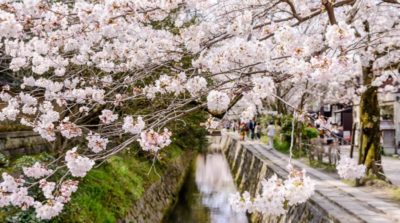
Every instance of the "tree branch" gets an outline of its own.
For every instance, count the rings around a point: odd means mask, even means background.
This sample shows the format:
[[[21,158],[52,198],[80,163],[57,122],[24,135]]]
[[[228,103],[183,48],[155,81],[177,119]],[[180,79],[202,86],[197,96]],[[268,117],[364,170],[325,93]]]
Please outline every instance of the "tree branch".
[[[328,14],[329,20],[331,25],[337,24],[337,23],[334,12],[333,4],[328,0],[322,0],[322,4],[323,4]]]
[[[212,116],[217,118],[222,119],[229,110],[230,112],[230,109],[236,105],[243,96],[243,94],[241,93],[237,95],[236,95],[232,101],[230,103],[227,110],[224,113],[216,115],[213,114],[209,112],[207,108],[207,112],[211,114]]]

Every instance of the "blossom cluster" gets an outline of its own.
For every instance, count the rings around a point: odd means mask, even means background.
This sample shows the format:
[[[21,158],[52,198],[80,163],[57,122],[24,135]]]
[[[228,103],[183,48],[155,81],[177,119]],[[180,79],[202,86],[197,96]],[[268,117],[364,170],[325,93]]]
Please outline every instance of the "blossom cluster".
[[[207,86],[207,80],[203,77],[197,76],[188,79],[186,74],[183,71],[175,76],[170,76],[163,74],[156,80],[154,85],[148,85],[143,89],[145,94],[147,98],[151,99],[155,98],[157,94],[165,94],[169,93],[173,94],[177,96],[187,91],[192,97],[196,97],[205,91]]]
[[[171,50],[176,47],[175,37],[170,32],[143,27],[139,24],[146,22],[162,20],[168,15],[168,11],[177,7],[183,1],[162,1],[163,3],[136,1],[129,2],[118,0],[94,3],[84,1],[75,3],[71,6],[67,3],[47,4],[43,1],[27,2],[5,2],[5,10],[1,11],[2,22],[0,23],[2,30],[0,37],[8,39],[4,43],[7,54],[13,57],[9,67],[15,71],[31,66],[34,73],[43,74],[53,69],[56,76],[64,76],[68,65],[73,64],[79,65],[92,64],[106,72],[123,71],[136,66],[142,66],[152,60],[163,58],[167,60],[176,57],[171,53],[166,53],[167,50]],[[30,32],[34,37],[25,42],[19,39],[29,37]],[[142,11],[149,11],[154,8],[158,8],[145,16]],[[71,58],[67,57],[70,52],[79,52]],[[114,63],[114,60],[124,61],[124,63]],[[142,49],[144,45],[151,45],[153,46]],[[24,33],[23,27],[31,31]],[[116,37],[120,37],[118,41],[112,41]],[[46,30],[46,35],[39,34]],[[136,46],[130,50],[128,46]],[[99,41],[103,39],[109,41]]]
[[[88,141],[88,148],[90,148],[94,153],[98,153],[106,149],[107,145],[109,141],[107,138],[102,138],[100,134],[90,132],[86,138]]]
[[[59,128],[61,135],[68,139],[75,138],[73,137],[78,137],[82,135],[82,130],[75,124],[69,121],[69,118],[65,118],[60,124],[58,128]]]
[[[33,197],[28,194],[28,187],[24,186],[27,182],[22,179],[16,179],[4,172],[2,175],[4,181],[0,183],[0,207],[13,206],[19,207],[23,210],[26,210],[33,206],[37,219],[48,220],[60,214],[63,209],[65,203],[69,201],[71,196],[77,189],[78,181],[68,180],[64,181],[60,186],[59,191],[55,191],[56,187],[56,183],[47,181],[44,179],[39,180],[39,189],[42,191],[43,195],[47,200],[43,203],[39,201],[36,201]]]
[[[347,46],[353,43],[355,39],[355,30],[351,28],[352,27],[344,22],[340,22],[337,24],[332,25],[327,28],[326,36],[329,46],[333,48]]]
[[[29,167],[23,167],[23,172],[27,177],[31,177],[37,179],[38,179],[51,174],[53,171],[50,169],[46,169],[48,168],[43,167],[43,165],[38,162],[36,162],[33,166]]]
[[[254,106],[250,106],[248,107],[241,113],[240,118],[243,122],[247,122],[251,120],[256,116],[257,112],[256,108]]]
[[[122,128],[123,129],[125,133],[138,134],[145,128],[145,123],[140,115],[139,117],[138,117],[136,122],[134,125],[133,121],[133,117],[131,116],[127,116],[124,118],[124,122]]]
[[[182,72],[183,73],[179,73],[176,77],[172,77],[167,75],[161,75],[159,79],[155,81],[155,82],[154,86],[148,86],[143,90],[145,91],[148,98],[153,98],[155,97],[157,93],[163,94],[168,93],[173,93],[176,95],[178,95],[184,92],[185,88],[184,87],[184,83],[186,82],[187,78],[186,74]]]
[[[195,76],[195,77],[188,79],[185,85],[186,89],[190,94],[193,97],[199,96],[202,92],[207,90],[207,82],[205,78],[199,76]]]
[[[4,181],[0,183],[0,207],[5,207],[11,205],[19,207],[24,210],[28,209],[28,208],[34,204],[34,199],[30,196],[28,194],[28,190],[26,187],[22,187],[26,180],[20,179],[16,179],[10,175],[6,173],[3,173],[2,176],[3,180]]]
[[[141,133],[139,138],[138,141],[140,145],[144,151],[151,151],[156,153],[161,149],[167,146],[171,143],[171,139],[170,138],[172,134],[167,128],[164,128],[164,131],[161,133],[156,132],[152,129]]]
[[[36,217],[43,220],[49,220],[61,213],[64,207],[64,204],[70,201],[72,193],[76,192],[77,190],[78,181],[70,180],[65,181],[61,184],[59,189],[56,194],[55,189],[56,183],[47,181],[43,179],[39,181],[39,188],[42,189],[43,194],[48,200],[44,203],[36,201],[33,206],[35,207]],[[57,196],[54,195],[57,194]]]
[[[213,90],[211,91],[210,91],[207,97],[207,106],[209,111],[215,114],[220,114],[224,112],[228,109],[230,101],[230,99],[228,95],[226,93],[218,91]]]
[[[261,98],[259,99],[264,99],[268,97],[272,97],[275,92],[275,84],[271,77],[253,77],[252,80],[252,84],[253,82],[254,86],[252,90],[254,94],[258,95]]]
[[[365,165],[359,165],[356,160],[348,157],[342,157],[339,161],[336,167],[337,170],[340,177],[344,179],[352,180],[361,178],[365,175],[366,167]]]
[[[74,147],[74,148],[66,152],[65,159],[68,168],[71,173],[72,176],[77,177],[84,177],[87,173],[92,168],[95,163],[94,161],[89,159],[88,157],[80,156],[77,152],[77,147]]]
[[[315,184],[306,174],[305,170],[301,171],[293,169],[290,172],[287,180],[283,180],[274,175],[267,180],[262,181],[262,194],[257,194],[255,198],[252,198],[248,192],[244,192],[243,195],[237,193],[231,197],[230,202],[233,209],[237,211],[242,211],[267,213],[274,216],[279,216],[286,213],[287,209],[286,203],[290,206],[306,202],[313,194],[315,189]]]
[[[211,132],[212,131],[218,129],[219,125],[220,127],[221,122],[217,120],[212,117],[209,117],[205,123],[205,128]]]
[[[236,38],[229,39],[219,46],[211,49],[205,54],[198,58],[193,62],[193,66],[203,71],[209,71],[215,73],[225,72],[238,67],[239,64],[247,65],[255,63],[261,63],[254,67],[260,69],[264,69],[268,66],[266,62],[270,56],[268,49],[269,45],[264,42],[254,40],[248,41],[243,37],[234,37]],[[225,78],[221,76],[215,78]]]
[[[105,124],[110,124],[116,120],[118,119],[118,115],[113,113],[111,110],[105,109],[103,111],[102,109],[102,113],[99,117],[100,121]]]

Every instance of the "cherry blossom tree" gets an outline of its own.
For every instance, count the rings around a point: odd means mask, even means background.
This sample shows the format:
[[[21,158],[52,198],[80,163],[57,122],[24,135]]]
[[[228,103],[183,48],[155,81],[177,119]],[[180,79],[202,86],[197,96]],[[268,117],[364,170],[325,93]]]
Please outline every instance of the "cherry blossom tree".
[[[213,37],[205,37],[204,32],[190,32],[194,35],[202,35],[188,40],[207,39],[199,58],[192,64],[197,68],[225,77],[221,80],[230,80],[238,78],[230,87],[243,94],[246,101],[258,104],[261,94],[253,94],[245,86],[255,86],[251,81],[254,76],[267,76],[274,79],[274,83],[284,82],[295,89],[301,88],[301,83],[305,83],[313,89],[306,92],[311,95],[325,95],[328,102],[341,102],[360,105],[361,140],[360,158],[359,163],[367,165],[367,173],[374,174],[384,179],[381,163],[379,140],[379,121],[380,117],[377,96],[378,92],[397,91],[396,87],[387,85],[383,88],[382,83],[390,76],[399,79],[399,3],[395,1],[359,1],[353,0],[345,1],[249,1],[245,3],[233,1],[197,3],[195,9],[203,12],[203,26],[208,23],[209,34]],[[302,104],[303,96],[294,90],[294,104]],[[195,52],[202,47],[193,47]]]
[[[95,165],[137,142],[146,151],[156,153],[170,143],[171,132],[164,128],[166,124],[188,113],[203,109],[218,117],[223,117],[226,112],[240,102],[256,109],[262,107],[263,101],[279,97],[275,85],[283,83],[310,95],[329,95],[332,101],[360,102],[362,133],[361,163],[366,165],[367,171],[382,177],[379,150],[379,110],[376,92],[394,90],[395,87],[382,89],[382,83],[388,75],[398,76],[400,46],[399,19],[399,3],[394,0],[343,0],[339,1],[315,0],[227,0],[223,1],[209,0],[119,0],[58,2],[38,0],[0,0],[0,36],[1,74],[15,80],[12,84],[2,86],[0,97],[1,106],[0,121],[16,121],[31,128],[49,142],[60,155],[54,163],[39,163],[24,169],[24,176],[18,178],[4,173],[1,185],[0,207],[13,205],[23,209],[34,208],[39,219],[50,219],[59,214],[77,188],[79,178],[84,177]],[[32,197],[27,191],[36,187],[42,190],[45,200]],[[132,114],[126,109],[139,104],[148,105]],[[67,170],[60,179],[55,179],[55,174],[63,169]],[[302,97],[295,96],[290,103],[301,104]]]

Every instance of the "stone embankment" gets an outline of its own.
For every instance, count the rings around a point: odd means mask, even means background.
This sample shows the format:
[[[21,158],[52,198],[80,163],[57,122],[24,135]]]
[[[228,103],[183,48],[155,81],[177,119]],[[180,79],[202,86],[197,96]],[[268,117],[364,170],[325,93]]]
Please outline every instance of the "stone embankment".
[[[171,209],[177,201],[179,192],[184,182],[186,177],[190,170],[190,166],[195,156],[195,153],[188,151],[175,161],[158,181],[150,186],[141,197],[141,199],[136,202],[129,212],[125,219],[119,221],[119,222],[152,223],[161,222],[165,216]]]
[[[46,150],[48,147],[48,145],[44,139],[40,137],[37,133],[30,131],[19,131],[17,132],[8,132],[0,133],[0,153],[1,153],[7,156],[19,155],[34,154]]]

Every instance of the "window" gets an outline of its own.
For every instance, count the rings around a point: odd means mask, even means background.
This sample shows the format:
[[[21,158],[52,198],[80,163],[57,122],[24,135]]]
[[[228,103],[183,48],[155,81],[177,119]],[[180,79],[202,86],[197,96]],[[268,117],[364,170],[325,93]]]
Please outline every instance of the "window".
[[[323,111],[326,112],[330,112],[331,110],[331,109],[330,105],[324,105],[323,107]]]
[[[384,120],[393,121],[394,115],[394,106],[392,105],[384,105],[386,106],[381,106],[381,119]]]

